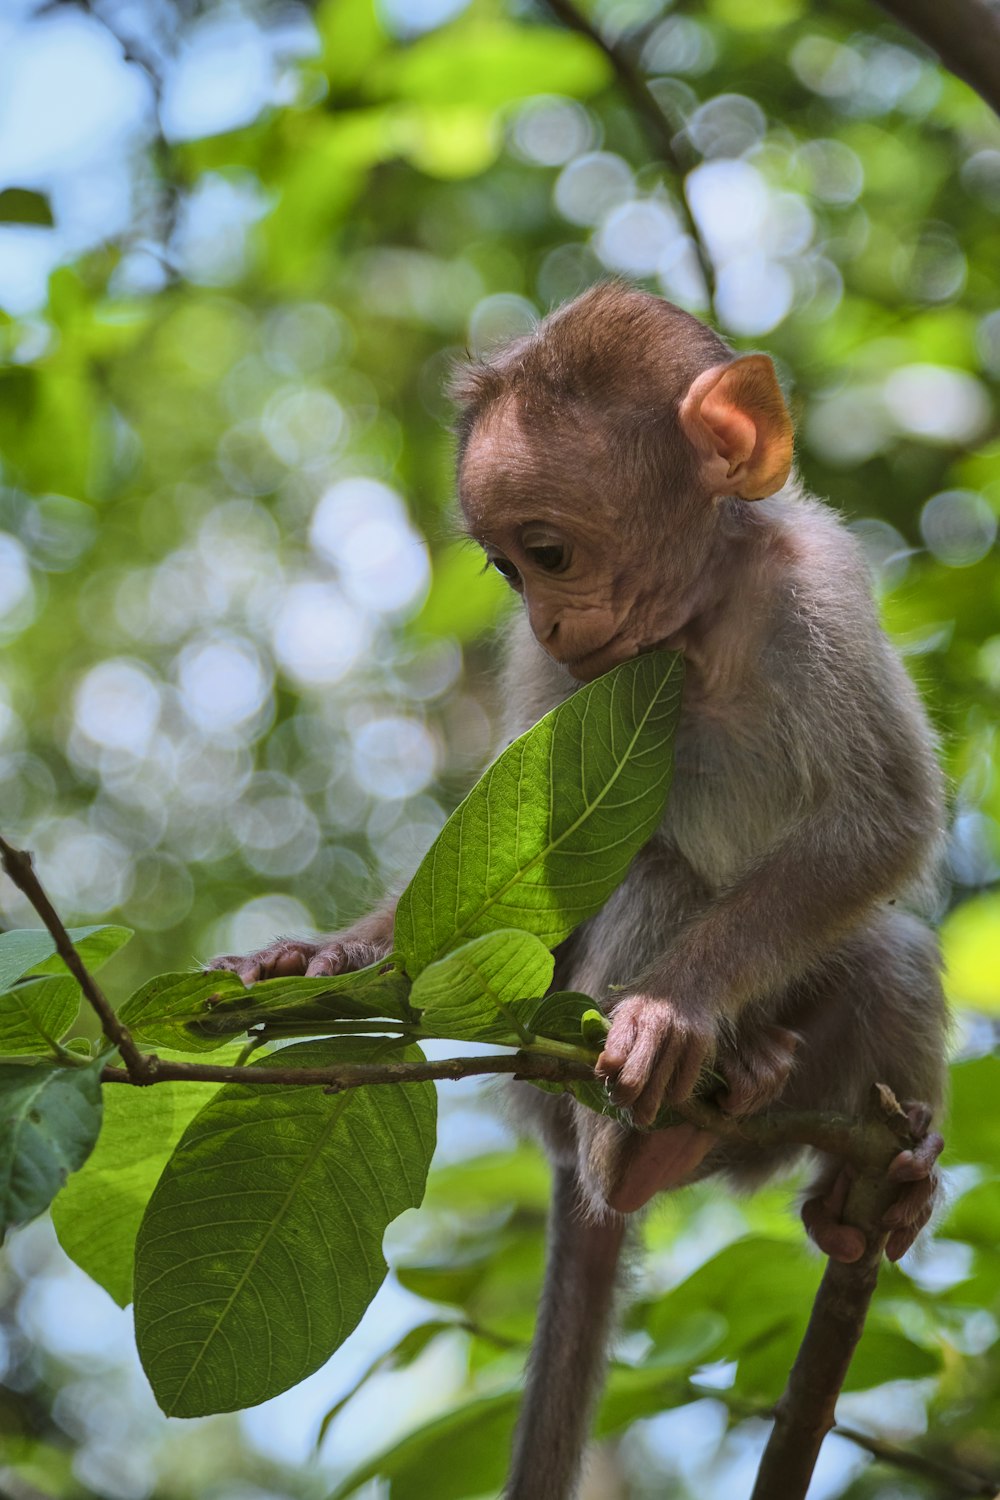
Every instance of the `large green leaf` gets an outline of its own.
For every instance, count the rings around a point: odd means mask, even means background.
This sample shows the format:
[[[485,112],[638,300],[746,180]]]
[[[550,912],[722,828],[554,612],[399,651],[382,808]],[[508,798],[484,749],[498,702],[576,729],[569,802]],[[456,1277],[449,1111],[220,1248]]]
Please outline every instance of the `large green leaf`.
[[[45,928],[29,928],[0,933],[0,993],[8,990],[27,974],[66,974],[66,966],[57,953],[53,939]],[[134,935],[131,928],[106,924],[69,930],[69,935],[83,963],[92,973],[98,969]]]
[[[8,1228],[25,1222],[44,1211],[63,1185],[68,1175],[82,1166],[94,1146],[101,1124],[101,1060],[85,1067],[35,1066],[14,1063],[0,1064],[0,1239]]]
[[[551,982],[555,959],[545,945],[529,933],[502,929],[471,940],[420,973],[410,992],[410,1005],[421,1013],[420,1028],[429,1034],[452,1038],[494,1040],[528,1038],[528,1030],[515,1010],[518,1001],[541,998]]]
[[[150,1201],[136,1243],[135,1320],[140,1356],[160,1405],[168,1415],[190,1416],[251,1406],[287,1389],[320,1366],[356,1325],[388,1269],[380,1247],[385,1228],[403,1209],[420,1203],[434,1143],[436,1099],[432,1084],[352,1090],[332,1096],[319,1087],[231,1085],[222,1089],[187,1128]],[[334,1063],[420,1059],[420,1049],[390,1041],[352,1038],[292,1045],[267,1058],[269,1065],[316,1067]]]
[[[165,1082],[145,1089],[118,1083],[104,1088],[104,1118],[101,1134],[91,1156],[80,1171],[73,1175],[52,1206],[52,1218],[62,1248],[123,1307],[132,1300],[135,1239],[149,1198],[184,1129],[219,1089],[217,1082]],[[240,1044],[228,1043],[234,1059]]]
[[[0,997],[0,1055],[40,1054],[52,1051],[78,1014],[81,990],[73,978],[43,977],[22,982]]]
[[[467,940],[503,927],[530,931],[551,949],[604,903],[661,820],[672,773],[672,739],[680,703],[681,661],[677,655],[658,651],[631,660],[577,692],[504,750],[448,821],[398,902],[395,944],[411,977]]]

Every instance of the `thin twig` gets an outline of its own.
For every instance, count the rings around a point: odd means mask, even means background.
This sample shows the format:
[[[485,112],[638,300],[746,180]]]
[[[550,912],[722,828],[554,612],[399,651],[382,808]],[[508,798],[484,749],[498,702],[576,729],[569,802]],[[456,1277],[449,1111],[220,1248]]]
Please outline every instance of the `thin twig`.
[[[154,1081],[154,1062],[140,1051],[101,990],[81,960],[64,925],[35,874],[30,853],[16,849],[0,836],[0,862],[11,881],[26,896],[53,938],[57,951],[80,986],[86,999],[99,1017],[104,1035],[119,1051],[126,1066],[128,1080],[136,1085]]]
[[[677,179],[679,203],[689,235],[693,243],[705,283],[709,306],[714,305],[715,281],[714,266],[686,196],[684,182],[686,168],[679,155],[676,144],[676,133],[639,68],[622,45],[607,39],[593,22],[578,10],[573,0],[547,0],[548,8],[566,28],[587,37],[608,59],[621,86],[643,123],[655,149]]]
[[[896,1468],[919,1475],[941,1485],[950,1496],[990,1497],[994,1500],[1000,1491],[1000,1478],[992,1478],[968,1470],[950,1461],[945,1461],[903,1447],[894,1443],[837,1423],[833,1429],[834,1433],[868,1452],[879,1461]]]

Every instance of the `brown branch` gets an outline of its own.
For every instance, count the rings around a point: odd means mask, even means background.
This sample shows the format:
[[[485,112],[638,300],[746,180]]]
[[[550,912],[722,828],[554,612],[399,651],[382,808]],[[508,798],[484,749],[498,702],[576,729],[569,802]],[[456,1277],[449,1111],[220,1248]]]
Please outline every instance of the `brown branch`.
[[[864,1231],[867,1248],[859,1260],[849,1265],[829,1259],[785,1391],[775,1407],[775,1422],[762,1458],[751,1500],[804,1500],[823,1439],[834,1426],[835,1406],[863,1328],[877,1279],[888,1233],[881,1228],[883,1216],[896,1191],[887,1174],[887,1167],[905,1139],[905,1117],[890,1090],[881,1085],[877,1087],[877,1111],[864,1133],[868,1160],[849,1190],[843,1218]]]
[[[518,1078],[556,1082],[593,1081],[593,1071],[587,1066],[540,1054],[519,1053],[487,1055],[419,1062],[400,1062],[380,1064],[336,1064],[315,1068],[258,1065],[248,1066],[170,1062],[155,1058],[150,1059],[154,1072],[150,1082],[179,1081],[205,1081],[223,1084],[321,1086],[329,1093],[339,1093],[355,1087],[377,1085],[398,1085],[434,1080],[454,1080],[486,1074],[511,1074]],[[110,1066],[103,1069],[102,1080],[111,1083],[131,1083],[135,1081],[125,1070]]]
[[[1000,114],[1000,7],[988,0],[908,0],[875,0],[878,5],[933,51],[948,70],[971,86],[996,113]]]
[[[624,92],[642,121],[653,146],[678,181],[678,201],[700,265],[710,306],[714,305],[715,269],[685,194],[684,181],[686,167],[677,150],[676,133],[639,68],[621,44],[608,40],[594,24],[578,10],[573,0],[547,0],[548,8],[565,27],[589,39],[608,59]]]
[[[63,923],[35,874],[31,853],[14,848],[0,836],[0,863],[13,883],[25,895],[53,938],[57,951],[80,986],[86,999],[99,1017],[104,1035],[120,1052],[125,1063],[129,1081],[136,1084],[152,1082],[151,1060],[140,1051],[101,990],[81,960]]]

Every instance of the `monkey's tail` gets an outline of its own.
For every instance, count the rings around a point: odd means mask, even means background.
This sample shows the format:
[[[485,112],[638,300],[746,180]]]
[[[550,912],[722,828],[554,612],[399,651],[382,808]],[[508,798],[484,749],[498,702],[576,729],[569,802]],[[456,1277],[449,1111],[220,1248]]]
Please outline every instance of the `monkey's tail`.
[[[526,1388],[514,1440],[512,1463],[505,1500],[570,1500],[575,1491],[598,1385],[603,1371],[618,1263],[625,1234],[625,1220],[618,1216],[604,1223],[588,1221],[582,1214],[575,1169],[567,1165],[556,1165],[550,1214],[548,1254],[543,1294],[527,1373]]]

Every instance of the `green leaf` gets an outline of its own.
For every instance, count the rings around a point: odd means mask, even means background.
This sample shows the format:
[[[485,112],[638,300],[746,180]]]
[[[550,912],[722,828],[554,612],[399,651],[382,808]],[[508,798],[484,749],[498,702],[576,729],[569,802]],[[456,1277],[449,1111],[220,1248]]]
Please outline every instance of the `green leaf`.
[[[211,1051],[225,1044],[228,1038],[224,1032],[192,1031],[192,1024],[214,1014],[216,1000],[246,1001],[248,990],[235,974],[225,971],[205,971],[162,974],[146,982],[120,1007],[119,1016],[139,1045],[145,1047],[166,1047],[187,1052]]]
[[[57,1235],[64,1251],[123,1307],[132,1300],[134,1253],[136,1236],[149,1198],[184,1129],[220,1088],[215,1082],[177,1081],[144,1088],[116,1084],[105,1088],[103,1128],[95,1149],[83,1168],[75,1174],[53,1204],[52,1217]],[[240,1048],[229,1042],[233,1061]]]
[[[520,1401],[519,1391],[478,1398],[425,1424],[351,1472],[330,1495],[327,1500],[344,1500],[377,1476],[389,1480],[388,1500],[467,1500],[471,1497],[499,1493],[507,1468],[513,1429]]]
[[[500,1492],[507,1469],[513,1430],[521,1398],[520,1391],[507,1391],[477,1398],[426,1423],[357,1468],[340,1483],[327,1500],[344,1500],[375,1477],[389,1480],[388,1500],[462,1500]],[[682,1372],[698,1361],[706,1344],[707,1322],[698,1329],[692,1323],[689,1337],[674,1360],[651,1362],[639,1368],[615,1363],[610,1369],[594,1429],[602,1438],[622,1429],[639,1416],[654,1415],[672,1405],[671,1396],[679,1397],[686,1389]]]
[[[51,1052],[78,1014],[81,990],[73,978],[45,977],[20,983],[7,993],[0,996],[0,1055],[8,1056]]]
[[[951,1095],[948,1114],[946,1144],[949,1159],[993,1165],[1000,1159],[1000,1116],[996,1109],[996,1101],[1000,1093],[1000,1057],[988,1056],[954,1065],[950,1071]]]
[[[741,1395],[775,1399],[783,1386],[784,1379],[804,1331],[813,1298],[822,1273],[821,1262],[801,1244],[749,1236],[726,1247],[665,1296],[637,1311],[642,1325],[658,1347],[668,1347],[678,1321],[694,1313],[708,1312],[724,1320],[714,1357],[738,1360],[736,1388]],[[775,1296],[774,1287],[781,1287],[781,1296]]]
[[[86,1067],[29,1066],[25,1064],[0,1064],[0,1238],[11,1227],[26,1222],[45,1210],[70,1174],[83,1165],[92,1150],[101,1126],[101,1060]]]
[[[320,1447],[331,1424],[352,1399],[375,1374],[407,1368],[420,1356],[429,1345],[443,1333],[453,1333],[461,1329],[461,1325],[449,1320],[438,1319],[422,1323],[408,1330],[396,1344],[372,1361],[359,1378],[343,1396],[329,1408],[322,1419],[316,1439],[316,1447]]]
[[[292,977],[260,981],[247,989],[242,986],[219,1003],[205,1004],[200,1013],[189,1018],[200,1035],[231,1035],[255,1025],[316,1022],[319,1028],[325,1022],[340,1019],[407,1019],[406,1000],[411,984],[398,968],[383,960],[362,969],[341,975],[312,978]]]
[[[56,951],[54,941],[46,929],[30,928],[0,933],[0,993],[8,990],[28,973],[66,975],[66,966]],[[107,924],[70,929],[69,935],[82,961],[91,972],[95,972],[134,935],[131,928]]]
[[[10,224],[41,227],[53,227],[54,221],[50,204],[46,196],[38,192],[22,188],[10,187],[0,191],[0,224]]]
[[[350,1091],[332,1096],[319,1087],[227,1085],[187,1128],[150,1201],[136,1243],[135,1322],[140,1356],[158,1401],[168,1415],[191,1416],[252,1406],[290,1387],[319,1367],[353,1329],[387,1273],[380,1243],[386,1226],[404,1209],[420,1203],[433,1147],[436,1099],[432,1083]],[[355,1037],[293,1045],[267,1057],[268,1066],[315,1067],[342,1061],[420,1060],[419,1048]]]
[[[555,959],[544,944],[527,932],[502,929],[471,940],[421,972],[410,993],[410,1007],[422,1012],[420,1026],[427,1034],[460,1039],[498,1039],[525,1035],[515,1010],[518,1001],[540,998],[551,983]]]
[[[574,991],[557,991],[533,1003],[527,1003],[517,1008],[520,1019],[535,1033],[542,1036],[583,1046],[583,1017],[594,1010],[593,997]]]
[[[408,973],[415,978],[424,967],[475,936],[507,927],[531,932],[551,949],[604,903],[661,820],[672,773],[671,745],[680,702],[681,658],[674,654],[656,651],[626,663],[575,693],[502,753],[443,827],[397,907],[395,941]]]

